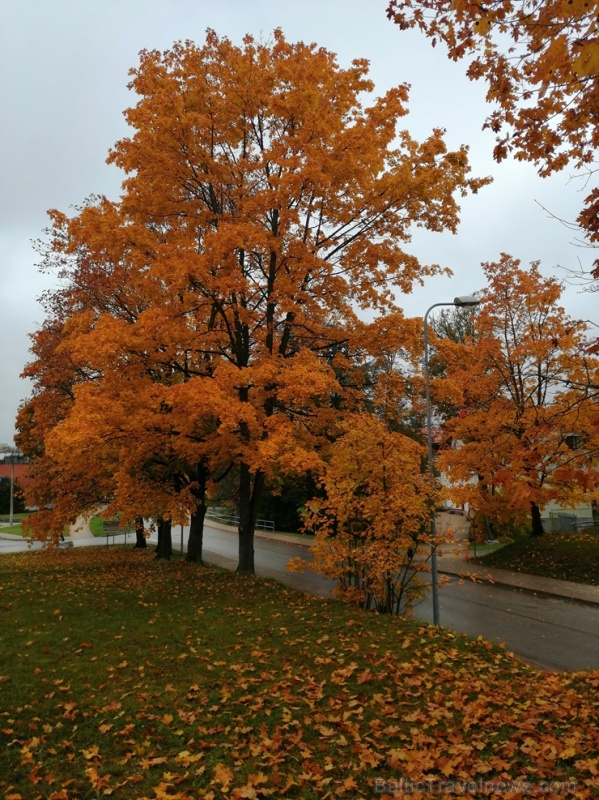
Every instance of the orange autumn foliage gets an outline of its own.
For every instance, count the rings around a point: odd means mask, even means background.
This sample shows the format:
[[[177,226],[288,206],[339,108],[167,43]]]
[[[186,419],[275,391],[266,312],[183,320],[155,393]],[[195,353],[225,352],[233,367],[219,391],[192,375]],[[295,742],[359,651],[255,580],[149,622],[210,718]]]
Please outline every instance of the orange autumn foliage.
[[[476,191],[488,181],[470,177],[466,147],[448,153],[440,129],[419,143],[398,126],[407,109],[407,86],[397,86],[364,106],[363,99],[373,89],[364,60],[340,69],[334,55],[314,45],[289,44],[279,30],[268,45],[248,37],[239,47],[209,31],[204,44],[177,43],[168,52],[144,51],[129,83],[139,101],[125,113],[133,134],[115,145],[108,160],[126,173],[120,202],[94,197],[71,219],[56,210],[45,265],[58,268],[66,283],[51,310],[69,358],[93,374],[93,384],[77,386],[67,418],[43,435],[44,452],[52,461],[61,497],[55,508],[56,524],[75,509],[81,481],[112,495],[114,511],[147,506],[153,496],[172,515],[194,500],[188,491],[160,490],[160,473],[147,480],[135,466],[161,461],[166,485],[169,471],[194,473],[199,466],[209,481],[227,464],[235,464],[239,474],[239,570],[253,573],[253,532],[265,481],[277,470],[304,471],[317,465],[319,451],[359,395],[360,385],[346,376],[379,346],[381,325],[361,322],[357,309],[398,317],[391,285],[403,292],[439,267],[422,265],[405,250],[412,226],[455,231],[459,218],[458,197]],[[28,369],[37,380],[34,407],[49,401],[43,368],[38,360]]]
[[[569,166],[583,169],[590,182],[591,190],[577,221],[593,244],[599,243],[598,209],[599,205],[599,189],[593,185],[599,136],[599,5],[597,0],[541,0],[531,3],[524,0],[507,0],[484,4],[460,0],[389,0],[387,16],[402,29],[417,28],[430,38],[433,47],[439,42],[444,43],[451,60],[468,59],[467,76],[472,79],[482,79],[488,84],[487,101],[493,107],[484,125],[498,134],[494,154],[497,162],[512,154],[516,159],[532,161],[543,177]],[[595,262],[594,276],[599,278],[599,262]]]
[[[519,261],[504,254],[499,262],[483,265],[489,286],[482,295],[481,309],[474,322],[474,342],[464,345],[445,340],[438,342],[439,352],[448,365],[445,379],[462,411],[444,425],[445,440],[455,444],[444,448],[439,458],[439,468],[447,473],[455,502],[467,502],[496,522],[532,513],[533,532],[540,535],[540,509],[552,501],[569,506],[598,497],[599,417],[592,377],[597,375],[598,359],[585,353],[584,323],[569,318],[559,304],[562,287],[555,279],[543,279],[537,263],[524,270]],[[443,381],[439,381],[435,389],[443,392]]]

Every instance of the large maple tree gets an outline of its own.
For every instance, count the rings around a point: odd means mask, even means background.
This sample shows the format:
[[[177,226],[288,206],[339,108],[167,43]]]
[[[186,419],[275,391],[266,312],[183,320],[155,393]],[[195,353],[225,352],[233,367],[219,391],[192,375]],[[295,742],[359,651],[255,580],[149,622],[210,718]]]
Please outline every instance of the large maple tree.
[[[582,169],[588,178],[584,186],[590,188],[577,221],[593,245],[599,243],[599,191],[594,181],[599,143],[599,5],[596,0],[504,0],[496,3],[478,3],[465,0],[389,0],[387,16],[402,29],[417,28],[430,38],[433,46],[440,42],[446,46],[450,59],[468,59],[467,75],[470,79],[484,79],[488,85],[487,100],[493,107],[484,125],[498,134],[494,154],[499,162],[511,154],[517,159],[532,161],[544,177],[569,165]],[[594,277],[599,279],[599,259],[594,266]]]
[[[487,180],[470,177],[466,146],[448,153],[440,129],[419,143],[397,125],[407,111],[407,86],[399,86],[376,98],[363,60],[341,69],[332,53],[313,45],[288,43],[278,30],[268,44],[246,37],[241,47],[209,30],[204,44],[178,43],[168,52],[144,51],[129,83],[139,102],[125,113],[134,134],[116,144],[108,159],[126,172],[120,202],[95,199],[71,219],[55,211],[48,260],[56,260],[71,288],[63,325],[67,353],[87,360],[110,399],[117,390],[120,401],[102,411],[103,442],[126,420],[138,420],[137,437],[152,437],[137,397],[141,384],[162,395],[150,404],[170,426],[169,447],[173,457],[204,465],[211,479],[226,455],[239,471],[239,570],[253,573],[253,535],[260,499],[268,476],[275,470],[302,471],[316,463],[319,444],[329,438],[355,390],[342,377],[355,353],[376,346],[378,327],[359,321],[361,308],[382,316],[395,311],[394,292],[403,292],[439,268],[423,265],[405,250],[412,226],[455,231],[459,220],[458,196],[477,191]],[[45,440],[59,461],[65,442],[87,437],[86,415],[74,411],[91,389],[84,387],[75,392],[70,425],[62,423]],[[133,508],[134,481],[116,488],[115,504]]]
[[[599,442],[597,398],[592,386],[598,369],[597,358],[585,352],[585,322],[570,318],[559,304],[562,288],[557,280],[543,277],[536,262],[523,270],[518,260],[504,254],[499,262],[483,265],[489,286],[482,294],[480,310],[473,322],[474,345],[444,338],[436,344],[447,369],[434,385],[435,395],[462,409],[444,425],[446,440],[455,443],[440,452],[439,467],[449,475],[453,497],[459,502],[467,502],[490,519],[499,522],[529,516],[534,535],[542,535],[541,511],[551,500],[568,507],[597,497]]]

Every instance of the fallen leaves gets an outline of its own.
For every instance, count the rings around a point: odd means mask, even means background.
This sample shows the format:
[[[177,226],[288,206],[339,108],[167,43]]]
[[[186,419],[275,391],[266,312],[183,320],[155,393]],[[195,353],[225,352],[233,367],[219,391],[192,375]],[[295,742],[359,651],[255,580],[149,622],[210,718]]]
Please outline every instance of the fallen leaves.
[[[73,800],[92,795],[134,800],[187,800],[231,798],[370,798],[375,779],[400,774],[412,779],[456,780],[540,775],[557,780],[578,780],[577,797],[592,797],[599,786],[599,672],[564,675],[540,674],[486,641],[310,598],[269,583],[189,567],[175,562],[160,567],[131,551],[86,552],[80,549],[59,564],[32,555],[0,563],[6,589],[17,600],[53,575],[56,591],[23,608],[17,629],[11,632],[6,669],[11,681],[0,685],[0,792],[3,798]],[[92,647],[38,663],[23,645],[30,640],[89,643]],[[47,615],[44,608],[61,596],[64,610],[77,606],[77,614]],[[113,601],[99,605],[98,596]]]

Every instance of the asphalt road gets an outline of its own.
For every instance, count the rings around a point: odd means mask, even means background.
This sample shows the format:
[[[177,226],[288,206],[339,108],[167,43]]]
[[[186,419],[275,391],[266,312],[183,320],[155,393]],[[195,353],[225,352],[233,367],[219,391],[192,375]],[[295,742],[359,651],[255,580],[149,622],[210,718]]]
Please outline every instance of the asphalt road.
[[[450,584],[440,590],[440,619],[443,626],[474,636],[482,635],[487,640],[503,644],[511,651],[528,662],[544,669],[555,670],[576,670],[599,669],[599,608],[550,597],[542,597],[520,590],[495,585],[476,583],[452,578]],[[296,555],[309,556],[309,548],[255,537],[255,562],[257,575],[274,578],[291,587],[321,596],[327,596],[334,584],[309,571],[302,574],[286,572],[287,561]],[[237,537],[235,533],[210,528],[206,525],[204,533],[204,559],[234,569],[237,562]],[[415,617],[432,623],[432,609],[430,596],[415,608]]]

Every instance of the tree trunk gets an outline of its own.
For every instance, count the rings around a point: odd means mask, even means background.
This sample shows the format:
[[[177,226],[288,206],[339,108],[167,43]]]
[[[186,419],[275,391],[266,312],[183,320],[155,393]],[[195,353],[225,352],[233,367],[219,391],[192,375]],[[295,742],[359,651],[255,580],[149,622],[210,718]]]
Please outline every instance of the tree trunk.
[[[142,517],[139,516],[135,518],[135,528],[136,540],[135,549],[147,547],[147,543],[144,526],[144,522]]]
[[[186,560],[188,561],[202,564],[203,534],[203,530],[206,511],[206,489],[209,476],[209,471],[204,462],[200,461],[196,466],[195,470],[197,483],[195,483],[191,490],[193,498],[197,501],[191,514],[190,527],[187,550]]]
[[[192,562],[202,564],[203,534],[204,521],[206,512],[206,505],[202,502],[194,511],[191,515],[189,536],[188,540],[186,560]]]
[[[239,495],[239,525],[238,529],[239,539],[239,559],[237,572],[255,575],[254,556],[254,535],[259,503],[263,493],[265,482],[264,472],[258,471],[252,482],[249,465],[242,464],[240,470]]]
[[[544,531],[541,519],[541,514],[539,506],[535,503],[531,502],[532,535],[532,536],[536,537],[544,535]]]
[[[160,518],[158,522],[158,542],[156,550],[156,558],[170,560],[172,556],[172,524],[171,520],[165,520]]]
[[[486,515],[484,515],[484,520],[486,535],[488,541],[496,541],[495,533],[490,518]]]

